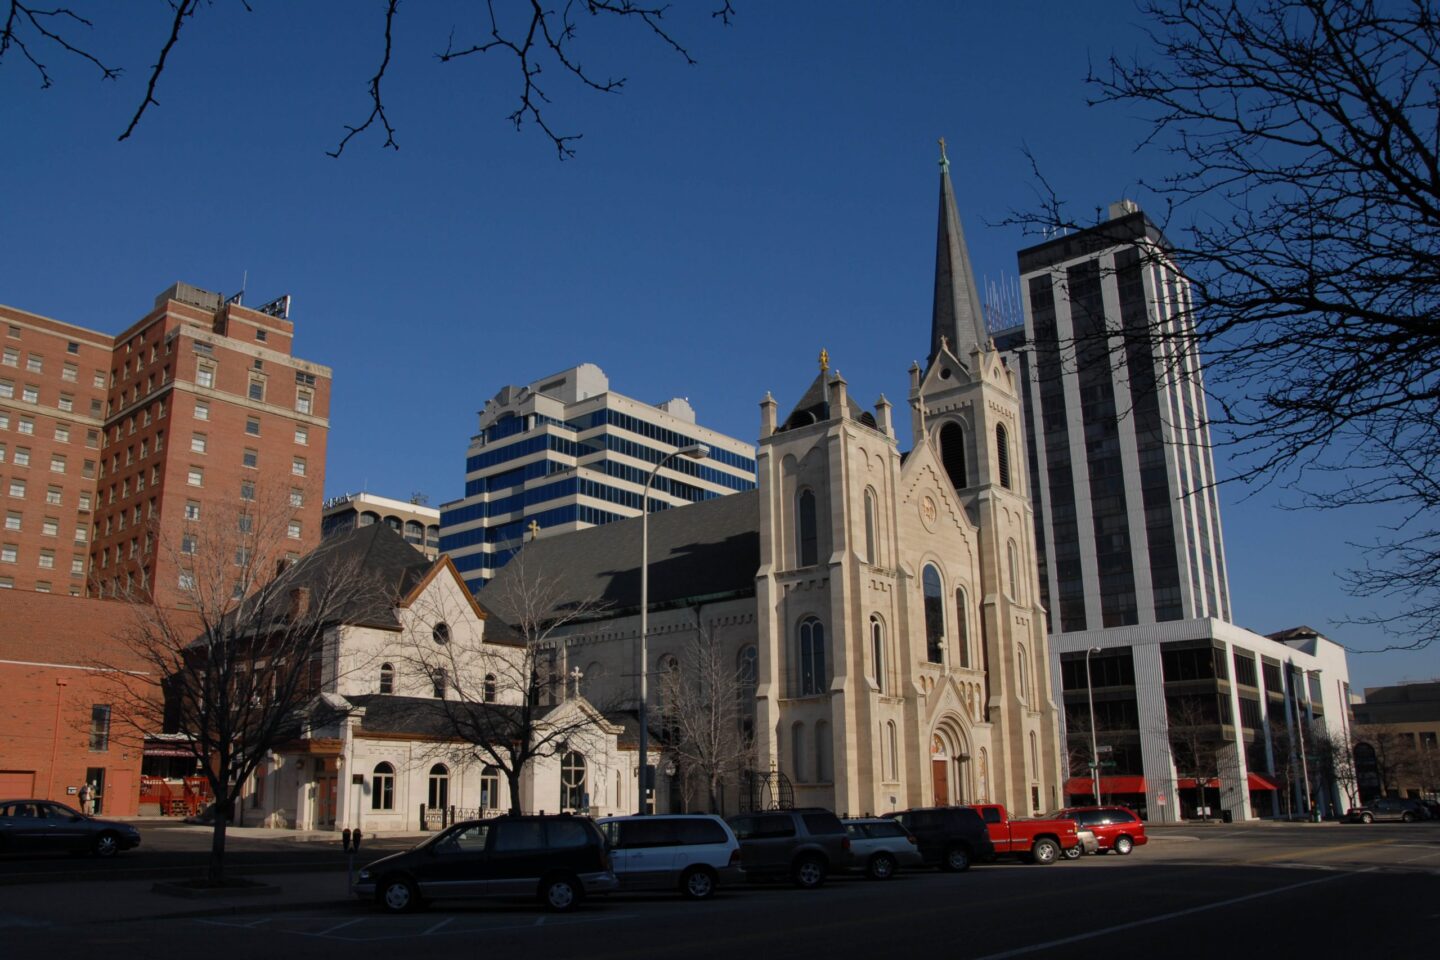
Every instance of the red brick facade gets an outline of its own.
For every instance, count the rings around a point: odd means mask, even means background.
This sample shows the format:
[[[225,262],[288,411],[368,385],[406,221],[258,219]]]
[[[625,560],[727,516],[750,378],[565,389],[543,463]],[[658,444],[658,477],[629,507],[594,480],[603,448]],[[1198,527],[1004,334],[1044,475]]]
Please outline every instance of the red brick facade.
[[[100,812],[111,816],[132,816],[137,813],[142,751],[141,737],[122,714],[121,682],[138,691],[158,690],[152,679],[115,638],[129,618],[129,606],[106,601],[15,590],[0,597],[0,768],[0,799],[40,796],[79,807],[78,790],[88,779],[101,783]],[[137,672],[124,674],[108,667],[128,668]]]
[[[0,586],[72,594],[113,595],[150,592],[162,606],[185,605],[181,566],[184,533],[205,522],[235,524],[238,511],[258,510],[276,514],[275,553],[296,558],[318,544],[329,409],[330,370],[291,356],[294,327],[281,308],[265,312],[222,301],[217,295],[179,284],[160,296],[153,311],[114,338],[2,306],[4,364],[0,371]]]

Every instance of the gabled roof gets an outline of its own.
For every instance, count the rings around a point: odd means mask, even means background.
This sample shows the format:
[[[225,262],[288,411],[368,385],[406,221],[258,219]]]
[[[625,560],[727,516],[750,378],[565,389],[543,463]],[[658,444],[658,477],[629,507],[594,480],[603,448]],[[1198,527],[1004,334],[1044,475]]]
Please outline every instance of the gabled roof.
[[[752,593],[760,561],[758,491],[751,490],[654,513],[649,518],[649,599],[652,606],[702,598]],[[557,581],[556,608],[562,609],[596,601],[611,615],[639,608],[641,518],[636,517],[570,533],[542,537],[530,543],[479,592],[479,599],[503,619],[509,619],[504,603],[510,578],[537,575]]]
[[[319,593],[332,591],[330,580],[338,570],[352,571],[357,576],[369,579],[378,590],[357,589],[337,605],[333,619],[340,623],[398,629],[401,625],[396,615],[396,604],[414,589],[440,561],[431,561],[382,522],[350,530],[324,541],[279,576],[266,592],[268,606],[288,606],[296,590],[312,589]],[[273,610],[262,616],[246,613],[246,618],[258,621],[283,618],[283,610]]]

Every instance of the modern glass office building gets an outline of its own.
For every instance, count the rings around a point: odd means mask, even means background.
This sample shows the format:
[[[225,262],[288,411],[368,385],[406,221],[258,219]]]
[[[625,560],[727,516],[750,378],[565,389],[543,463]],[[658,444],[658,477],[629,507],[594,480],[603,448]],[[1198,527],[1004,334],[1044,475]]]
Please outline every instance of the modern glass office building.
[[[1232,621],[1202,378],[1198,356],[1172,335],[1184,318],[1190,295],[1188,283],[1166,258],[1166,239],[1142,211],[1128,201],[1111,205],[1109,221],[1018,252],[1025,326],[997,332],[994,337],[1023,383],[1028,463],[1037,518],[1041,591],[1053,634],[1199,618]]]
[[[701,442],[711,449],[705,460],[675,458],[659,472],[652,487],[650,511],[755,488],[756,467],[754,446],[697,425],[690,403],[679,397],[654,406],[613,392],[603,371],[594,364],[583,364],[523,386],[507,386],[486,403],[467,451],[464,498],[441,505],[440,550],[449,555],[473,591],[480,589],[529,537],[580,529],[640,515],[642,491],[650,471],[667,453]]]

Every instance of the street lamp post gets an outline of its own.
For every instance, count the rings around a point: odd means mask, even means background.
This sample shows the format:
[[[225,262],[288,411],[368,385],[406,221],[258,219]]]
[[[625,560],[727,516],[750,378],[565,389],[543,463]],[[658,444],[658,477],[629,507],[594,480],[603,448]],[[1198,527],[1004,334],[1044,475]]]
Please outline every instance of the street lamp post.
[[[661,458],[649,472],[642,496],[642,551],[640,573],[640,609],[639,646],[640,662],[639,685],[639,754],[638,771],[639,791],[638,814],[645,815],[650,813],[647,778],[648,768],[648,653],[647,648],[648,612],[648,500],[651,487],[658,472],[666,463],[679,455],[694,459],[703,459],[709,455],[711,449],[703,443],[696,443],[675,450]]]
[[[1086,667],[1087,691],[1092,752],[1092,792],[1097,805],[1101,804],[1100,787],[1100,769],[1098,755],[1098,743],[1096,727],[1090,660],[1091,655],[1100,651],[1099,647],[1092,646],[1087,650],[1085,659]]]

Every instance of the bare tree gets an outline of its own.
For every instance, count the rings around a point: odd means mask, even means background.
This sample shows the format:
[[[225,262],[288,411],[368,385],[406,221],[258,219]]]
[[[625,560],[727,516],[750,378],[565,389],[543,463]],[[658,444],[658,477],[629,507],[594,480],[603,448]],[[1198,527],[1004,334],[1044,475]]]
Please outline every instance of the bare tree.
[[[132,591],[127,619],[117,638],[129,657],[160,679],[160,692],[115,684],[116,717],[138,733],[178,732],[209,785],[216,806],[207,880],[223,884],[227,821],[249,778],[270,752],[300,735],[303,710],[337,669],[334,626],[343,620],[371,620],[376,611],[396,598],[355,564],[335,559],[333,544],[323,544],[293,567],[275,559],[283,554],[288,510],[257,510],[253,503],[242,502],[223,515],[211,504],[205,522],[186,523],[182,538],[156,539],[180,578],[180,608],[155,605],[144,587]]]
[[[1440,533],[1433,516],[1440,497],[1440,418],[1434,415],[1440,384],[1435,368],[1440,332],[1440,156],[1433,119],[1440,102],[1440,18],[1432,0],[1378,4],[1372,0],[1145,0],[1151,52],[1131,59],[1113,56],[1090,76],[1095,104],[1119,105],[1153,124],[1141,145],[1169,154],[1170,173],[1141,187],[1157,196],[1170,249],[1162,254],[1193,281],[1193,300],[1176,323],[1153,327],[1112,324],[1102,331],[1116,360],[1142,337],[1159,357],[1204,356],[1218,443],[1230,446],[1239,480],[1293,485],[1302,504],[1328,509],[1363,504],[1392,506],[1401,519],[1370,546],[1366,564],[1347,578],[1354,594],[1388,599],[1398,612],[1360,619],[1393,632],[1397,648],[1424,648],[1440,631]],[[1013,218],[1048,233],[1094,226],[1069,213],[1041,177],[1043,209]]]
[[[508,59],[518,86],[518,104],[508,118],[518,131],[529,121],[550,139],[561,159],[574,155],[573,143],[584,135],[558,132],[546,118],[554,92],[544,71],[551,69],[559,80],[598,93],[621,93],[627,78],[602,74],[585,65],[578,42],[584,15],[590,25],[632,24],[690,64],[697,62],[666,24],[669,3],[647,3],[636,0],[568,0],[554,7],[537,0],[487,0],[481,22],[453,26],[444,48],[433,55],[442,64],[489,53]],[[107,9],[102,5],[92,17],[81,16],[87,0],[71,0],[70,6],[41,9],[28,0],[3,0],[9,11],[0,25],[0,66],[9,54],[31,66],[44,89],[55,82],[46,60],[53,55],[82,61],[100,72],[102,79],[120,81],[125,70],[101,58],[104,33],[95,26]],[[399,0],[385,0],[375,23],[381,41],[375,72],[366,83],[369,112],[359,123],[345,125],[345,132],[330,155],[338,158],[353,138],[374,128],[384,132],[382,147],[398,149],[396,133],[385,106],[384,85],[395,59]],[[149,109],[160,105],[156,93],[184,29],[212,4],[194,0],[173,0],[165,36],[155,49],[153,63],[148,67],[145,91],[119,140],[130,138]],[[707,5],[710,18],[728,25],[735,12],[730,0],[715,0]],[[468,5],[462,5],[456,17],[464,22],[474,16]],[[236,0],[246,13],[253,13],[248,0]],[[604,34],[594,45],[604,50]]]
[[[1365,724],[1355,726],[1354,736],[1356,743],[1366,743],[1374,749],[1379,785],[1382,795],[1393,796],[1399,794],[1403,783],[1415,778],[1417,754],[1413,733],[1393,724]]]
[[[1295,788],[1301,777],[1300,758],[1295,737],[1290,729],[1283,721],[1271,720],[1268,725],[1268,735],[1273,766],[1272,773],[1280,789],[1283,808],[1287,817],[1292,816],[1295,810]]]
[[[1218,698],[1215,694],[1167,695],[1168,736],[1177,773],[1181,778],[1193,778],[1196,784],[1197,806],[1202,811],[1207,808],[1206,791],[1219,783],[1225,744],[1221,736]],[[1201,813],[1202,818],[1208,818],[1208,814]]]
[[[672,670],[661,673],[659,688],[663,706],[660,718],[667,732],[667,747],[688,787],[693,781],[707,794],[709,812],[724,813],[724,790],[727,782],[738,782],[740,773],[753,763],[753,737],[746,722],[749,715],[742,698],[750,689],[742,682],[734,656],[720,643],[713,630],[699,621],[698,610],[694,641]]]
[[[571,693],[563,669],[563,646],[576,624],[599,612],[599,602],[563,603],[559,578],[526,568],[523,551],[510,561],[507,577],[488,588],[486,602],[495,612],[479,635],[455,632],[438,638],[428,624],[457,621],[455,605],[471,602],[466,598],[435,599],[431,609],[423,611],[405,646],[405,655],[413,666],[432,679],[447,733],[460,744],[461,761],[477,759],[496,768],[507,779],[511,813],[522,813],[521,781],[532,762],[595,742],[607,722],[598,704],[567,711],[561,705]]]
[[[1354,743],[1344,730],[1335,730],[1313,724],[1310,731],[1311,751],[1319,768],[1316,772],[1316,780],[1322,784],[1333,783],[1344,793],[1348,807],[1359,806],[1358,786],[1359,782],[1354,755]]]

